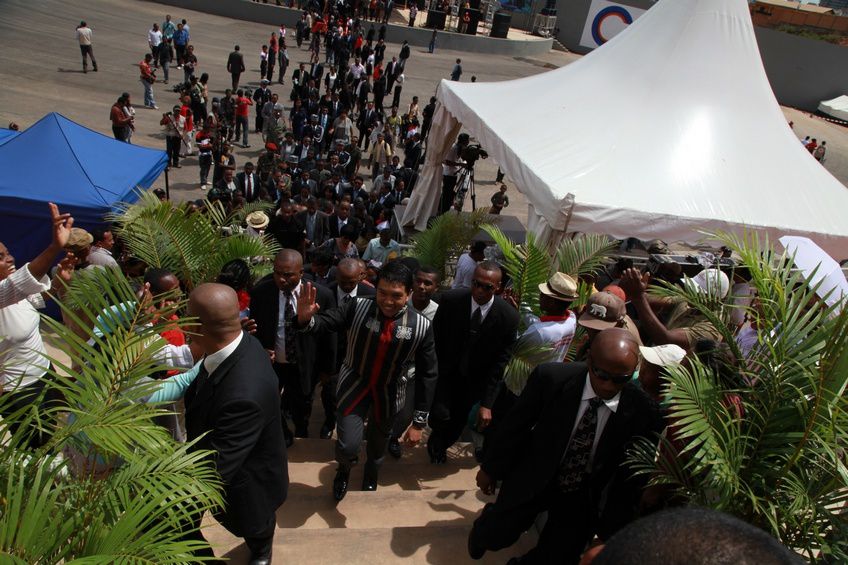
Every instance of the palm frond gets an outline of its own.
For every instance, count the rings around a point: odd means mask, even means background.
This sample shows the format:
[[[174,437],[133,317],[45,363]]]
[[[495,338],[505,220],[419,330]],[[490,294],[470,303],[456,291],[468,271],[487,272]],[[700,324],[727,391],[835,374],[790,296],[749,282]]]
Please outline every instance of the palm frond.
[[[443,214],[432,220],[427,229],[411,238],[412,248],[411,255],[417,258],[422,265],[430,266],[439,270],[443,281],[445,277],[445,267],[450,257],[457,257],[462,251],[468,247],[474,237],[485,224],[496,220],[488,219],[486,210],[480,209],[470,213],[449,213]]]
[[[591,274],[599,270],[611,253],[617,247],[617,243],[604,235],[594,234],[580,234],[573,238],[564,239],[557,250],[557,263],[559,271],[568,274],[576,279],[581,275]]]
[[[511,351],[511,357],[504,371],[504,382],[510,391],[516,395],[520,395],[530,374],[539,364],[558,360],[553,358],[553,348],[544,344],[540,344],[536,341],[525,336],[521,336],[513,345]]]
[[[181,528],[203,513],[221,505],[220,483],[209,453],[176,443],[153,419],[164,412],[142,400],[158,384],[147,377],[166,368],[156,357],[163,344],[157,334],[176,325],[186,326],[188,319],[166,319],[185,304],[177,299],[172,311],[153,311],[139,302],[131,283],[117,270],[97,269],[76,274],[67,294],[68,303],[59,302],[64,314],[77,322],[77,331],[46,317],[41,323],[54,333],[71,361],[53,358],[44,386],[64,397],[66,404],[38,410],[23,410],[2,418],[0,429],[4,449],[0,450],[0,481],[5,487],[0,523],[0,555],[28,563],[78,563],[133,562],[171,563],[192,561],[191,552],[206,544],[181,540]],[[14,423],[24,430],[33,424],[53,434],[44,446],[35,452],[24,447],[25,434],[6,434]],[[71,460],[58,458],[60,453],[75,454]],[[0,404],[8,395],[0,395]]]

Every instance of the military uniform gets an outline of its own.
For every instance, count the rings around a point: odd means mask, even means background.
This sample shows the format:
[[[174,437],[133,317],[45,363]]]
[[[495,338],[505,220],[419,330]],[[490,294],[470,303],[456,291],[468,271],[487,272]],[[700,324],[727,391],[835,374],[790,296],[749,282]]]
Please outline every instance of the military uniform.
[[[257,172],[262,182],[267,182],[267,181],[271,174],[283,161],[281,157],[276,153],[269,151],[266,152],[259,156],[257,163]]]

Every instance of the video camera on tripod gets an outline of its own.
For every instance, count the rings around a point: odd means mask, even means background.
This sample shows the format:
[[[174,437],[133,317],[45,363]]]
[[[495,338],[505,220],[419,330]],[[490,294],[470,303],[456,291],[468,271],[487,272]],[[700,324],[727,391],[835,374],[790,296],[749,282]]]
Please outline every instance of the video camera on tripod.
[[[478,159],[488,159],[488,153],[482,148],[480,144],[469,144],[463,148],[460,154],[461,158],[466,162],[465,167],[468,168],[472,168]]]

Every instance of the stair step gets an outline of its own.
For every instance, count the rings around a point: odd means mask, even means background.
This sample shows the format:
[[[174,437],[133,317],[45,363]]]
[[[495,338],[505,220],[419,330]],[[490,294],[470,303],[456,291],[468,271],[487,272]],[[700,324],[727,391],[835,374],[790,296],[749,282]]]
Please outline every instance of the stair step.
[[[460,490],[434,489],[417,491],[411,490],[402,491],[377,489],[374,493],[359,491],[360,485],[354,483],[344,500],[338,503],[333,499],[331,490],[324,486],[314,487],[297,484],[290,485],[290,497],[277,512],[278,526],[284,528],[320,529],[333,528],[348,528],[353,529],[410,526],[418,526],[433,521],[451,520],[453,524],[470,524],[486,502],[490,502],[495,499],[484,495],[478,490]]]
[[[523,555],[537,543],[535,534],[525,533],[514,546],[498,552],[488,552],[481,561],[473,562],[467,554],[467,540],[469,525],[453,525],[449,522],[433,522],[422,526],[383,528],[370,528],[351,530],[278,530],[275,541],[273,563],[278,564],[287,563],[317,565],[335,565],[342,563],[353,565],[375,565],[403,563],[418,564],[444,564],[459,565],[475,563],[503,565],[510,557]],[[232,565],[240,565],[248,562],[249,555],[247,548],[234,537],[231,542],[218,547],[217,555],[229,558]]]
[[[420,464],[406,464],[387,457],[380,471],[378,483],[381,491],[423,491],[437,489],[453,490],[458,489],[474,489],[476,484],[477,464],[472,460],[452,461],[444,465]],[[336,463],[300,463],[289,466],[289,476],[291,485],[322,489],[326,492],[331,492],[333,479],[336,471]],[[358,489],[363,477],[363,465],[356,465],[351,472],[350,483],[353,489]]]
[[[324,440],[319,438],[310,437],[308,438],[295,438],[295,444],[287,450],[289,465],[290,469],[294,463],[327,463],[335,461],[335,439]],[[402,458],[398,461],[403,464],[429,464],[429,457],[426,447],[426,435],[420,445],[414,448],[404,447]],[[474,463],[474,451],[471,443],[463,442],[457,442],[448,451],[448,464],[460,460],[469,460]],[[364,463],[365,459],[365,448],[366,442],[363,442],[359,455],[360,461]],[[391,457],[387,455],[387,460]]]

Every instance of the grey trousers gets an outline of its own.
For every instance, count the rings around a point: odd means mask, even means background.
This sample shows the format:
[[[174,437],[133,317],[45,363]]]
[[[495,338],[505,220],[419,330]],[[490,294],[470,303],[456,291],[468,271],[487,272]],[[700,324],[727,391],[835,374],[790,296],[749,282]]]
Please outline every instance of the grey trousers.
[[[388,439],[393,427],[394,417],[388,419],[382,418],[377,422],[373,414],[371,397],[367,396],[346,416],[340,410],[337,415],[337,439],[335,449],[335,453],[339,471],[348,472],[358,461],[358,453],[364,435],[367,442],[366,449],[367,458],[365,472],[375,478],[384,458]],[[365,424],[366,416],[368,420],[367,429]]]

